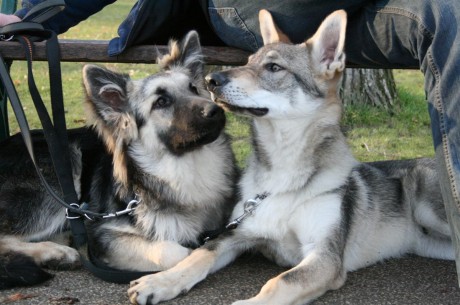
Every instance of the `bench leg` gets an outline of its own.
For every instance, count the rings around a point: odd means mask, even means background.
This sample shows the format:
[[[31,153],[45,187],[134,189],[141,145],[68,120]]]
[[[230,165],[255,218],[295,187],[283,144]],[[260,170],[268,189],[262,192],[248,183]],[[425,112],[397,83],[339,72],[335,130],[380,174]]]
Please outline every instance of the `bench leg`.
[[[0,141],[5,139],[10,136],[9,135],[9,128],[7,110],[7,104],[8,100],[4,88],[3,84],[0,84]]]
[[[5,89],[2,83],[0,81],[0,140],[6,139],[9,135],[9,128],[7,110],[7,104],[8,100],[6,94]],[[0,13],[11,14],[15,12],[17,5],[17,0],[3,0],[1,4]]]

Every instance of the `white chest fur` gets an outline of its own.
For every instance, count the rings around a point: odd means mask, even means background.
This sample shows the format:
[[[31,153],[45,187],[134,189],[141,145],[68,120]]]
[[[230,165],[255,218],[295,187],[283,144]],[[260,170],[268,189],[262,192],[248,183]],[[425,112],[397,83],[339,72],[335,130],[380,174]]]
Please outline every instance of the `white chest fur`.
[[[283,265],[296,265],[317,245],[321,244],[331,233],[335,228],[340,219],[340,197],[336,194],[328,194],[312,198],[305,192],[296,192],[298,193],[270,195],[262,201],[252,213],[242,221],[239,229],[242,234],[256,240],[259,249],[272,259]],[[243,201],[237,205],[232,217],[235,218],[243,214]]]

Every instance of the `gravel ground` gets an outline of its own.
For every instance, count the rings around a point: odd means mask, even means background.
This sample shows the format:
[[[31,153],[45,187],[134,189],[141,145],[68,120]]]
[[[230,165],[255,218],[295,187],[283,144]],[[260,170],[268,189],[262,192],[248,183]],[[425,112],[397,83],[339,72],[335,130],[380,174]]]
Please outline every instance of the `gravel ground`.
[[[327,293],[316,301],[314,305],[333,304],[367,305],[376,304],[404,304],[425,305],[460,304],[460,294],[454,262],[414,257],[408,257],[400,259],[393,259],[349,274],[346,283],[341,289]],[[65,304],[106,305],[129,304],[126,292],[128,285],[113,284],[102,281],[90,274],[85,270],[52,272],[56,275],[52,280],[40,286],[35,287],[0,291],[0,304],[35,305],[58,305]],[[267,280],[285,270],[257,255],[246,255],[238,259],[235,263],[215,274],[211,275],[187,294],[176,299],[162,304],[169,305],[208,305],[230,304],[235,300],[248,298],[256,294],[260,288]]]

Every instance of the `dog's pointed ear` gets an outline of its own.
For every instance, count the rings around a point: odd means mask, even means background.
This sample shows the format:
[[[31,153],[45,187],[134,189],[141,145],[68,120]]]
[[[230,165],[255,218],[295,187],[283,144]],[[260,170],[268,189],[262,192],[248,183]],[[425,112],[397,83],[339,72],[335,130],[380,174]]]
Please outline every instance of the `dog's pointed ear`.
[[[158,63],[162,69],[167,70],[173,69],[175,67],[187,68],[195,78],[203,78],[204,64],[202,51],[198,33],[195,31],[190,31],[182,40],[178,42],[172,39],[169,43],[169,54],[167,54],[158,59]]]
[[[114,176],[122,185],[127,185],[127,173],[124,166],[126,159],[123,150],[123,145],[138,137],[136,121],[130,107],[128,97],[128,87],[131,81],[128,75],[117,73],[95,65],[85,65],[83,69],[83,80],[86,93],[86,100],[88,123],[93,125],[104,141],[108,150],[113,153],[114,159]]]
[[[317,31],[314,36],[307,40],[306,44],[311,47],[312,57],[314,61],[314,66],[319,67],[319,73],[324,75],[327,79],[331,79],[335,76],[336,72],[342,72],[345,67],[345,57],[344,50],[345,36],[347,20],[347,16],[345,10],[340,10],[332,13],[324,20]]]
[[[259,21],[260,29],[264,45],[278,42],[291,43],[290,39],[277,27],[270,12],[264,9],[259,11]]]
[[[88,109],[87,113],[93,123],[100,132],[106,129],[110,129],[110,133],[118,137],[122,137],[125,141],[131,141],[135,136],[137,131],[136,124],[128,100],[127,87],[131,81],[128,75],[124,74],[120,74],[95,65],[85,65],[83,69],[83,80],[86,92]]]
[[[120,74],[95,65],[85,65],[83,69],[83,80],[89,102],[91,102],[96,108],[99,114],[104,115],[105,111],[111,112],[112,111],[120,112],[126,110],[127,106],[127,95],[126,91],[127,83],[129,80],[129,76]]]

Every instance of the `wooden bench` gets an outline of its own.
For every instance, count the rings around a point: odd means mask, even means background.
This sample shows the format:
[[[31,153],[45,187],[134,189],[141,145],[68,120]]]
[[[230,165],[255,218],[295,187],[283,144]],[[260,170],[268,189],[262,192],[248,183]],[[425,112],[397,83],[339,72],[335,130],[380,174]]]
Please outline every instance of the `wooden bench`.
[[[130,47],[123,54],[111,57],[107,55],[107,50],[109,41],[97,40],[60,40],[61,61],[68,62],[104,62],[111,63],[115,62],[120,63],[155,63],[158,54],[166,54],[168,49],[167,46],[161,46],[147,45]],[[228,47],[221,47],[203,46],[203,51],[206,63],[212,65],[244,65],[250,53],[239,49]],[[16,42],[2,42],[0,44],[0,53],[5,60],[25,60],[25,54],[21,45]],[[34,60],[42,61],[46,59],[45,47],[44,43],[36,43]]]

